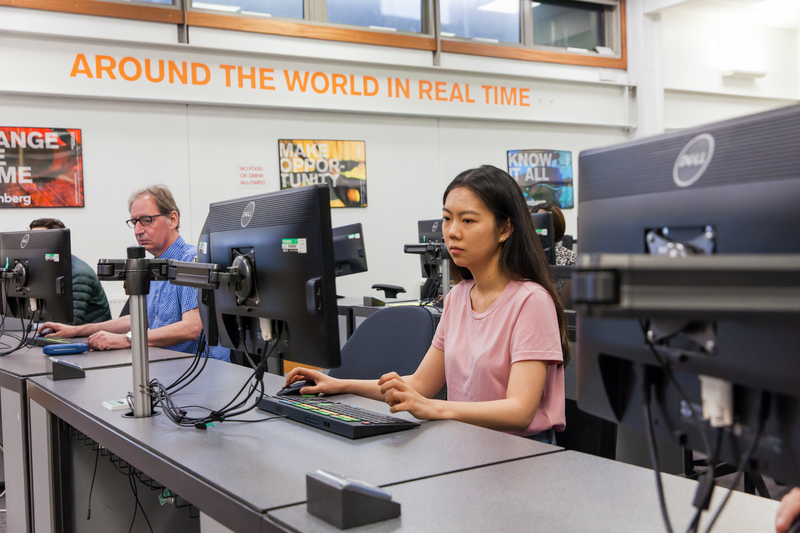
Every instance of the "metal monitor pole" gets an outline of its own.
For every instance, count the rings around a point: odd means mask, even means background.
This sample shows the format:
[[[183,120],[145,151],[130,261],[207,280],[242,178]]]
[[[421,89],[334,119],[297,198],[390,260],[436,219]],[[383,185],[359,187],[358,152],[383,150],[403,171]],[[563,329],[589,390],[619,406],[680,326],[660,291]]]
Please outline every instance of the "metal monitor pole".
[[[146,298],[152,280],[166,280],[167,260],[145,258],[145,249],[139,245],[127,248],[127,260],[115,260],[99,259],[97,269],[98,278],[102,280],[124,280],[125,293],[130,297],[130,309],[133,391],[133,416],[138,418],[152,416],[153,414],[149,383],[148,322]]]
[[[150,286],[150,271],[143,247],[128,247],[125,271],[125,292],[130,298],[130,306],[133,394],[133,407],[134,417],[138,418],[152,416],[153,412],[149,388],[148,322],[146,296],[149,292]]]
[[[451,283],[451,278],[450,265],[451,261],[448,254],[448,259],[442,259],[442,294],[443,298],[446,298],[449,292]]]

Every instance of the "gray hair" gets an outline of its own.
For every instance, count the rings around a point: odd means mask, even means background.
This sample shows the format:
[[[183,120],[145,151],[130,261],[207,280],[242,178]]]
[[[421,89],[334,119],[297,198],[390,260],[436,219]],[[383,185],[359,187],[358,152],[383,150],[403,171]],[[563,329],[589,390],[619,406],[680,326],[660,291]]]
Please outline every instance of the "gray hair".
[[[142,196],[147,195],[153,199],[160,214],[168,215],[175,211],[178,215],[178,223],[176,230],[180,228],[180,210],[176,202],[170,189],[164,185],[151,185],[133,193],[128,200],[128,208],[130,212],[133,203]]]

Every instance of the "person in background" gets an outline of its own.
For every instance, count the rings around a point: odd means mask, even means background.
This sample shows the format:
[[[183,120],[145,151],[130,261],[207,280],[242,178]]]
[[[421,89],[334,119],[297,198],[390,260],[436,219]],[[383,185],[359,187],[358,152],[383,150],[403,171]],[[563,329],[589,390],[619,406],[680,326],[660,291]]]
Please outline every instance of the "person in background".
[[[86,263],[74,255],[71,256],[72,272],[73,316],[73,325],[79,325],[90,323],[104,322],[111,319],[110,309],[105,292],[94,270]],[[29,230],[67,229],[62,221],[52,218],[40,218],[30,223]]]
[[[776,533],[794,533],[800,530],[800,488],[795,487],[787,494],[783,497],[777,514],[776,523]]]
[[[179,233],[180,211],[169,188],[162,185],[154,185],[135,192],[129,199],[128,206],[131,219],[125,222],[133,229],[137,242],[156,258],[193,261],[196,255],[196,247],[185,242]],[[197,289],[172,284],[167,281],[152,281],[147,299],[148,327],[148,345],[193,354],[197,351],[202,327],[197,300]],[[70,337],[88,336],[88,346],[94,350],[104,350],[126,348],[131,346],[131,316],[124,316],[101,323],[71,326],[49,322],[41,325],[38,332],[48,328],[54,330],[49,336]],[[220,347],[210,347],[209,357],[230,362],[230,350]]]
[[[554,289],[549,266],[519,186],[506,172],[488,165],[462,172],[448,186],[443,199],[443,235],[454,265],[452,275],[457,284],[446,297],[442,316],[431,346],[414,375],[401,376],[393,372],[374,380],[335,379],[315,370],[296,367],[287,376],[286,385],[301,380],[315,382],[301,389],[301,394],[325,393],[329,394],[352,393],[387,402],[393,412],[406,411],[419,419],[451,419],[522,436],[555,445],[555,432],[565,429],[564,364],[568,363],[571,354],[563,306]],[[446,382],[448,389],[448,400],[432,399]]]
[[[560,208],[553,204],[542,204],[531,207],[529,211],[537,213],[551,212],[553,216],[554,238],[556,245],[556,265],[563,266],[575,266],[577,258],[577,253],[565,247],[561,243],[564,237],[566,229],[566,224],[564,215]]]

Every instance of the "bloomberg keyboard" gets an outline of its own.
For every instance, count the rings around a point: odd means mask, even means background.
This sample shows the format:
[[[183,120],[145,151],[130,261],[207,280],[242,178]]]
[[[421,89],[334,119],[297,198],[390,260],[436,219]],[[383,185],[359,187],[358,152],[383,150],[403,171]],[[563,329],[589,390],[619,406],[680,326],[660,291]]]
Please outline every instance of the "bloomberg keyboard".
[[[400,431],[418,427],[418,423],[335,402],[326,397],[306,396],[285,396],[275,397],[267,396],[259,403],[258,407],[263,410],[274,414],[283,415],[293,420],[353,439]]]

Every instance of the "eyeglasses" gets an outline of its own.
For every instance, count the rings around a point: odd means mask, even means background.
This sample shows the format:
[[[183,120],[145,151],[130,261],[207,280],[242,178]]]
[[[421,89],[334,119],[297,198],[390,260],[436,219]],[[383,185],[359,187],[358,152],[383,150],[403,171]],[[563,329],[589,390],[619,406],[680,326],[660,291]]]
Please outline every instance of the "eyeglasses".
[[[159,214],[157,215],[147,216],[143,216],[138,218],[127,220],[126,223],[130,228],[135,228],[137,223],[139,223],[145,227],[149,226],[153,223],[155,218],[161,216],[168,216],[164,214]]]

